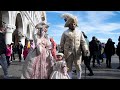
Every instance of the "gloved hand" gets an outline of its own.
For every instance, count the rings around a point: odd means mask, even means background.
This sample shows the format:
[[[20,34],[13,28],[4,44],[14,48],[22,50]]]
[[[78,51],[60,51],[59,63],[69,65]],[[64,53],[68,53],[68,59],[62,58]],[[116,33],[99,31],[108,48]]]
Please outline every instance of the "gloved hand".
[[[66,77],[67,73],[67,69],[66,65],[63,69],[63,73]]]
[[[90,56],[90,54],[89,50],[86,50],[84,54],[84,56]]]

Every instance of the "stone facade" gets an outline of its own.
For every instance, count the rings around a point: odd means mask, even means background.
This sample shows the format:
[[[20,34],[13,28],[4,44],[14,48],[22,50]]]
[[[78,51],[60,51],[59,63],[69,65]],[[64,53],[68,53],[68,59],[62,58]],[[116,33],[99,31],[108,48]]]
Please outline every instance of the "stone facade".
[[[46,24],[47,19],[46,21],[46,12],[44,11],[0,11],[0,24],[4,25],[7,28],[6,31],[7,29],[6,34],[6,44],[11,44],[9,43],[14,42],[17,46],[18,41],[21,41],[24,46],[26,44],[24,43],[28,41],[26,40],[33,39],[32,34],[33,30],[35,30],[35,25],[42,21],[44,21]]]

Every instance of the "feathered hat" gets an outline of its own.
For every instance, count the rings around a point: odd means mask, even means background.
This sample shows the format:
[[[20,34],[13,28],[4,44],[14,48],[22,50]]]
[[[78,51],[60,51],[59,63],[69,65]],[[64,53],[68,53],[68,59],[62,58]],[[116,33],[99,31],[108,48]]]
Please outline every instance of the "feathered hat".
[[[40,29],[44,26],[47,28],[50,26],[48,25],[44,22],[41,22],[39,23],[35,26],[36,29]]]
[[[65,22],[66,22],[64,26],[65,27],[69,27],[69,24],[74,22],[74,24],[75,22],[77,27],[78,25],[77,17],[76,17],[71,14],[64,14],[63,13],[62,18],[64,18]]]

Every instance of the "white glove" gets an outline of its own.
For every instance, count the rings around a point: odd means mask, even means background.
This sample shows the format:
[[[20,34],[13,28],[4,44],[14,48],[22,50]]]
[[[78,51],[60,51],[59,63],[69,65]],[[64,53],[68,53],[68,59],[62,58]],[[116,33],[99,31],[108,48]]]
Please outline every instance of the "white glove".
[[[67,67],[64,67],[63,70],[64,75],[66,76],[67,74]]]
[[[86,50],[85,52],[85,56],[90,56],[90,54],[89,50]]]

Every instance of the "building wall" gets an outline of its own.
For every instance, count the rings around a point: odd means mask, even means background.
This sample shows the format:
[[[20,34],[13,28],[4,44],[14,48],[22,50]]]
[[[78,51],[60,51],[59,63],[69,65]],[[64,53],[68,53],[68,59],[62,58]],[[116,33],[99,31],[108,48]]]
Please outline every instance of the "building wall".
[[[1,15],[0,16],[3,18],[1,18],[3,22],[2,24],[7,28],[6,37],[6,44],[10,44],[12,42],[13,34],[14,33],[17,35],[18,32],[22,32],[20,33],[24,36],[19,38],[18,39],[23,43],[21,44],[25,45],[25,38],[27,37],[29,39],[33,39],[32,34],[33,30],[35,30],[35,25],[42,21],[43,19],[42,20],[43,14],[45,19],[44,22],[48,22],[46,20],[46,12],[44,11],[0,11]],[[16,29],[17,31],[15,31]]]

